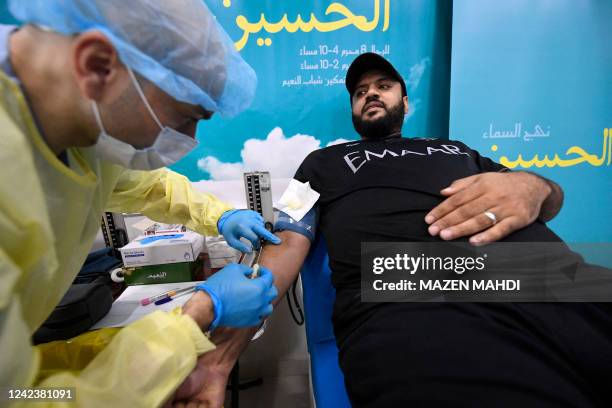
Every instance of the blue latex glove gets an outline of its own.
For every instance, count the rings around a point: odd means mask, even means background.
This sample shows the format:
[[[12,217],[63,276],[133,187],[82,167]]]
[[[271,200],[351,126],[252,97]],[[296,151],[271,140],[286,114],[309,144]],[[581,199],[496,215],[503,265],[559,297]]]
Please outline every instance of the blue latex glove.
[[[229,210],[222,214],[218,222],[218,229],[230,246],[242,252],[249,252],[252,250],[244,243],[239,241],[242,236],[250,241],[254,249],[259,249],[260,245],[260,239],[264,239],[274,244],[280,244],[281,240],[269,231],[265,229],[263,217],[257,212],[250,210]]]
[[[197,286],[195,290],[202,290],[207,292],[212,300],[215,316],[209,330],[214,330],[217,326],[234,327],[245,327],[258,326],[264,318],[270,315],[273,310],[272,302],[279,294],[273,283],[274,276],[267,268],[259,267],[258,277],[253,279],[249,278],[253,270],[245,265],[237,264],[229,264],[202,283]]]

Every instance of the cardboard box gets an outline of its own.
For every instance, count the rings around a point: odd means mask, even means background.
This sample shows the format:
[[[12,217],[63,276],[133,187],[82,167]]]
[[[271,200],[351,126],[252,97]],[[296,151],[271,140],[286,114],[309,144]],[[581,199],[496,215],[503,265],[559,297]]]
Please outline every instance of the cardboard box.
[[[229,246],[223,237],[206,237],[206,246],[211,268],[216,269],[222,268],[228,264],[238,262],[241,252]]]
[[[193,262],[188,262],[159,265],[153,265],[127,268],[123,267],[124,281],[127,285],[140,285],[166,283],[187,282],[194,281],[201,270],[203,265],[201,257]]]
[[[204,237],[197,233],[190,231],[170,234],[162,234],[151,236],[140,236],[120,249],[123,261],[125,267],[143,266],[192,262],[197,259],[204,246]]]

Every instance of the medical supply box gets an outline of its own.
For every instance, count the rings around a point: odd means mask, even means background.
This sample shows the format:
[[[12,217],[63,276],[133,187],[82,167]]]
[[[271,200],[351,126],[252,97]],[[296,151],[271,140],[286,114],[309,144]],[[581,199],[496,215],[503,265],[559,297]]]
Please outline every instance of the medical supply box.
[[[203,260],[200,256],[196,261],[167,264],[132,267],[123,267],[124,281],[127,285],[141,285],[166,283],[189,282],[196,280],[201,280],[203,277],[202,266],[203,268]]]
[[[205,244],[205,240],[203,236],[197,233],[189,231],[179,233],[159,234],[148,236],[140,236],[120,249],[124,265],[124,267],[130,267],[192,262],[198,259],[199,254],[203,251]]]
[[[222,236],[216,237],[206,237],[206,244],[205,242],[206,249],[210,263],[210,267],[214,270],[222,268],[228,264],[238,262],[242,253],[234,248],[230,247]]]

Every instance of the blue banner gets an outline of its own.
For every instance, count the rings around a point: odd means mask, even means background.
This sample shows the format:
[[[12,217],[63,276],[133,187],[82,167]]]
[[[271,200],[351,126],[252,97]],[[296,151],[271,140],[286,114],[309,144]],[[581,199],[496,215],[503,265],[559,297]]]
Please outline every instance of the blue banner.
[[[612,47],[609,24],[612,19],[612,3],[603,1],[550,0],[499,2],[480,0],[431,1],[425,0],[357,0],[333,1],[211,0],[206,2],[234,41],[244,58],[256,69],[259,83],[253,107],[232,120],[217,117],[199,124],[198,135],[199,147],[172,168],[207,186],[214,181],[234,182],[219,190],[239,190],[242,171],[269,170],[274,178],[290,178],[304,157],[313,150],[334,143],[358,138],[352,126],[349,99],[343,83],[347,68],[356,55],[366,51],[378,52],[390,60],[407,80],[410,108],[403,131],[406,136],[439,137],[460,140],[513,170],[530,170],[557,181],[567,193],[563,212],[549,225],[566,240],[575,242],[612,241],[612,177]],[[6,12],[5,2],[0,0],[0,20],[15,22]]]
[[[269,170],[273,178],[291,178],[304,157],[313,150],[333,143],[359,138],[353,129],[349,98],[343,82],[349,65],[358,54],[368,51],[377,52],[389,59],[406,79],[411,107],[404,130],[409,136],[448,137],[448,111],[451,4],[445,1],[349,0],[340,2],[301,0],[286,2],[267,0],[252,1],[207,1],[207,3],[236,44],[242,55],[254,68],[258,76],[258,87],[254,103],[250,109],[232,120],[215,117],[210,121],[201,123],[198,132],[199,148],[172,168],[197,181],[242,179],[242,171]]]
[[[512,169],[533,171],[558,182],[566,192],[565,204],[560,215],[549,225],[564,239],[571,242],[597,242],[612,241],[612,39],[610,28],[612,17],[612,1],[540,0],[516,0],[509,2],[493,2],[485,0],[455,0],[453,9],[450,130],[450,138],[462,141],[486,155]]]

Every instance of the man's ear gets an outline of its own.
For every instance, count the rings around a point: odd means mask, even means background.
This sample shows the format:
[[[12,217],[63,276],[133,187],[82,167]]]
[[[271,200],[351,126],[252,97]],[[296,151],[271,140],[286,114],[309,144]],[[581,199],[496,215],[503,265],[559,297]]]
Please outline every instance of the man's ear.
[[[93,31],[78,35],[74,40],[71,54],[73,71],[77,85],[84,97],[97,101],[101,100],[105,92],[112,84],[118,80],[120,70],[125,70],[112,43],[100,32]]]
[[[404,107],[404,113],[407,114],[408,114],[409,110],[409,103],[408,96],[405,96],[401,99],[403,99]]]

